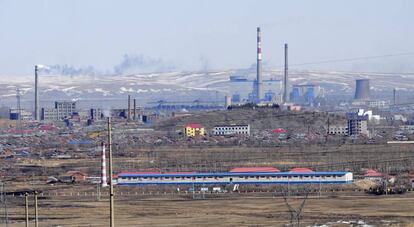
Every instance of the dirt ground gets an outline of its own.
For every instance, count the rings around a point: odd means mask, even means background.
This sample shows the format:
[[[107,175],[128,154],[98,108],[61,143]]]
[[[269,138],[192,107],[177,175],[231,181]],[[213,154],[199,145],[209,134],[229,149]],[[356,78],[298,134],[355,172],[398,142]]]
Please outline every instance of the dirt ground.
[[[208,196],[204,199],[194,199],[190,196],[153,196],[149,197],[135,196],[124,197],[118,196],[115,202],[115,220],[116,226],[283,226],[289,223],[290,217],[287,207],[282,197],[274,197],[271,193],[259,194],[251,194]],[[355,192],[355,193],[344,192],[337,194],[329,194],[320,196],[311,196],[307,199],[302,214],[301,226],[315,226],[328,223],[335,223],[324,226],[363,226],[363,222],[369,226],[413,226],[409,224],[414,222],[414,193],[410,192],[403,195],[373,196]],[[109,201],[103,197],[98,201],[92,197],[46,197],[39,200],[39,226],[109,226]],[[24,226],[24,197],[9,198],[8,207],[10,226]],[[290,197],[289,201],[292,207],[297,208],[302,201],[303,197]],[[31,225],[34,225],[33,216],[34,212],[33,201],[31,197],[30,210]],[[347,222],[361,223],[359,224],[343,224]]]

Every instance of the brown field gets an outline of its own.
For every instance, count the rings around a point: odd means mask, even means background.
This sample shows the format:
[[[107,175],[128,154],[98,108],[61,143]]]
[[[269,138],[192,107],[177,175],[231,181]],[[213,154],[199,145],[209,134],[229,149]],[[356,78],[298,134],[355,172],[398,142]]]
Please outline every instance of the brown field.
[[[116,215],[116,226],[282,226],[289,223],[289,213],[282,197],[273,197],[271,193],[260,193],[242,194],[232,193],[234,194],[210,195],[204,200],[194,199],[189,195],[169,195],[149,196],[131,195],[127,197],[118,195],[115,202]],[[365,222],[374,226],[413,226],[409,224],[414,222],[414,193],[412,192],[402,195],[372,196],[359,192],[342,192],[338,194],[324,194],[320,197],[313,195],[307,199],[303,212],[302,226],[309,226],[330,222],[363,220]],[[39,199],[39,215],[40,221],[39,226],[109,226],[109,204],[106,196],[97,201],[95,197],[44,197]],[[9,198],[9,218],[12,223],[8,226],[24,226],[24,197]],[[291,197],[289,200],[294,208],[302,202],[302,197]],[[34,212],[31,198],[30,214],[32,219]],[[329,225],[332,226],[351,226],[342,224]],[[34,225],[33,219],[30,225]]]

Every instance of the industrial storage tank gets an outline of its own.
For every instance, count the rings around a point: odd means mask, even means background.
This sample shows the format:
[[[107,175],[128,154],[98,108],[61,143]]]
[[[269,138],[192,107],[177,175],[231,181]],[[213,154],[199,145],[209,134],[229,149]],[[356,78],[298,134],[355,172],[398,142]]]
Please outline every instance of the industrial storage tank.
[[[356,82],[355,94],[354,99],[361,100],[368,100],[370,97],[370,90],[369,79],[357,79]]]

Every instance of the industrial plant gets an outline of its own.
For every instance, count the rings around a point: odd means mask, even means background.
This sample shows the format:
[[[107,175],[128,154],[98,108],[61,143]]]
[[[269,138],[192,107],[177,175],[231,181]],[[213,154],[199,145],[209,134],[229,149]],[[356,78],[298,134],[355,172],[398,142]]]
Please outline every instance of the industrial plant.
[[[111,226],[253,226],[328,227],[410,227],[414,221],[414,103],[411,42],[412,3],[398,1],[387,4],[312,2],[291,3],[264,1],[255,4],[242,1],[188,2],[127,1],[122,3],[89,1],[71,2],[16,3],[6,0],[0,1],[2,33],[0,42],[4,64],[0,68],[0,226]],[[395,49],[394,53],[380,52]]]

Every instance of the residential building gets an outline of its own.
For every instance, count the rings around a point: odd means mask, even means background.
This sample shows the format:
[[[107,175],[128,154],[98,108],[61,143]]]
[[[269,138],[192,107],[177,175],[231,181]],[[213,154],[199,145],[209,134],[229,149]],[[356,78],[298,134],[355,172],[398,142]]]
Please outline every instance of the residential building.
[[[214,135],[238,135],[236,134],[243,135],[250,135],[250,125],[218,125],[214,127],[213,132]]]
[[[348,135],[348,127],[345,125],[331,125],[333,126],[329,126],[328,130],[328,134],[333,135]]]
[[[205,134],[205,129],[202,125],[194,123],[191,123],[186,125],[184,130],[187,137],[204,136]]]
[[[346,114],[347,119],[348,133],[349,136],[356,135],[356,136],[360,135],[364,135],[368,136],[369,135],[367,127],[368,117],[368,115],[361,115],[357,113],[359,112],[351,112]]]
[[[398,127],[400,128],[399,129],[405,132],[407,132],[411,134],[413,134],[414,132],[414,125],[402,125]]]

